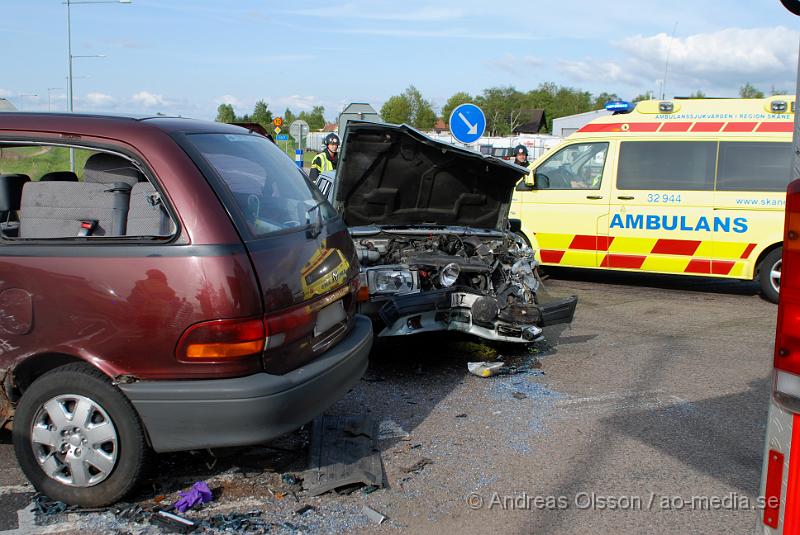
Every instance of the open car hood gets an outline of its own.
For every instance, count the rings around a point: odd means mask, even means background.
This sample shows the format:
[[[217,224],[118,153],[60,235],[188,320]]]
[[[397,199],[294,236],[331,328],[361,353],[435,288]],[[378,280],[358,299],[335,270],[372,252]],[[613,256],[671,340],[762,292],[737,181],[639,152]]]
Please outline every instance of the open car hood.
[[[336,174],[335,204],[349,227],[371,225],[390,226],[426,225],[447,226],[451,225],[504,230],[514,187],[524,173],[519,166],[446,143],[433,140],[409,126],[353,121],[347,124]]]

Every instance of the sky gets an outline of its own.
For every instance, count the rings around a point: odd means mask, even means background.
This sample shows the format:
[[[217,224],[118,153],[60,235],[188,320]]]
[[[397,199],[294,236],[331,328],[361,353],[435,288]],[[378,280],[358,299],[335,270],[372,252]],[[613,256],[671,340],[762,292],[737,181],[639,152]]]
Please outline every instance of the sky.
[[[670,2],[619,0],[610,3],[584,0],[489,2],[485,0],[392,1],[378,0],[280,2],[269,0],[133,0],[129,3],[75,4],[71,5],[72,55],[77,56],[73,60],[74,111],[86,112],[175,114],[212,120],[220,103],[232,104],[237,114],[251,113],[256,100],[265,100],[275,115],[289,107],[296,113],[322,104],[330,121],[350,102],[367,102],[377,108],[410,85],[416,86],[437,111],[455,91],[478,94],[488,87],[511,86],[525,92],[545,82],[628,98],[650,91],[659,96],[668,66],[664,92],[667,97],[687,95],[699,89],[709,96],[735,96],[746,81],[769,94],[773,90],[795,92],[800,18],[789,13],[777,0],[674,0]],[[67,6],[60,0],[0,0],[0,95],[26,111],[67,110]]]

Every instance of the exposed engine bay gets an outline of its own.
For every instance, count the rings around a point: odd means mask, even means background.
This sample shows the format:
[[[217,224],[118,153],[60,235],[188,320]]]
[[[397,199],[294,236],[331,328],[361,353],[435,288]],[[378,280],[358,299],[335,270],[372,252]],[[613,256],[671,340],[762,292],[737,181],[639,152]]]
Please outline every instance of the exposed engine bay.
[[[576,301],[573,297],[553,309],[540,306],[537,293],[542,285],[536,271],[534,252],[512,233],[484,232],[480,235],[438,229],[425,231],[415,229],[407,232],[380,232],[374,235],[360,236],[358,231],[353,232],[356,249],[370,289],[371,304],[387,327],[381,335],[396,335],[444,329],[465,331],[486,338],[507,341],[531,342],[541,336],[541,325],[571,321]]]

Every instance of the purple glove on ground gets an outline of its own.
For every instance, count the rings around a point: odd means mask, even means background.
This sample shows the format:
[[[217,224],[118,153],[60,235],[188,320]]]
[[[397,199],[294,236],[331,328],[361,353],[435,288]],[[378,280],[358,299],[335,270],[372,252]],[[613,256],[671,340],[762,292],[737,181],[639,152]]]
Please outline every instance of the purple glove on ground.
[[[175,504],[175,510],[182,513],[198,504],[206,503],[213,500],[212,494],[206,482],[202,481],[196,483],[186,492],[179,492],[181,497]]]

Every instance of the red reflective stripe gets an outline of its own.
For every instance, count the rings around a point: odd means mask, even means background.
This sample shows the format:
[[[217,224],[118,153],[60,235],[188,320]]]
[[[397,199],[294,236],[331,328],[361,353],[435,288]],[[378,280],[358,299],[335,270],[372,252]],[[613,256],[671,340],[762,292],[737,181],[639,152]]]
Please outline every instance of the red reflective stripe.
[[[765,486],[765,507],[763,517],[763,523],[777,530],[780,510],[780,502],[784,460],[784,454],[774,450],[769,450],[768,455],[767,474]]]
[[[566,251],[550,250],[546,250],[542,249],[540,252],[541,261],[545,263],[560,263]]]
[[[689,263],[683,272],[693,273],[710,274],[711,272],[711,260],[704,260],[693,259]]]
[[[712,273],[718,275],[728,275],[736,263],[733,261],[729,261],[713,260],[711,265]]]
[[[742,259],[747,259],[752,252],[756,246],[756,244],[754,243],[749,243],[740,257]]]
[[[752,132],[756,127],[758,123],[756,122],[728,122],[722,131],[729,132]]]
[[[656,132],[662,123],[629,123],[629,132]]]
[[[701,241],[665,239],[659,239],[651,251],[651,254],[663,254],[689,256],[693,255],[701,243]]]
[[[759,132],[793,132],[793,123],[786,121],[782,121],[780,122],[762,122],[759,126],[756,131]]]
[[[601,262],[600,267],[602,267],[636,269],[640,269],[646,258],[646,256],[625,255],[615,254],[607,254]]]
[[[607,251],[614,238],[606,236],[576,235],[573,239],[568,248],[568,249],[587,250]]]
[[[800,535],[800,415],[796,414],[793,417],[792,441],[789,456],[789,463],[785,504],[783,531],[783,535]]]
[[[692,128],[691,132],[718,132],[721,130],[725,123],[721,122],[696,122]]]
[[[693,123],[689,122],[664,122],[660,132],[687,132]]]
[[[622,123],[618,123],[594,124],[590,123],[590,124],[585,125],[578,130],[578,132],[618,132],[622,131],[621,127]]]

